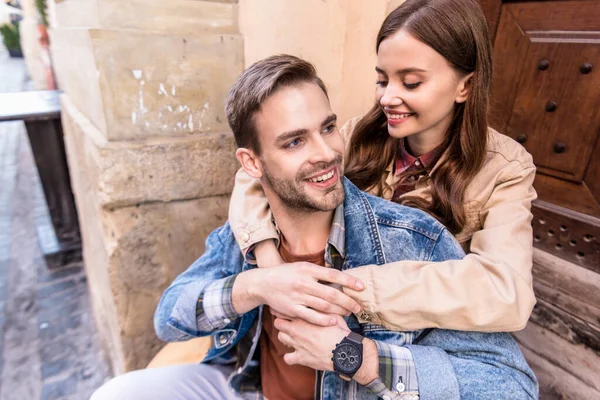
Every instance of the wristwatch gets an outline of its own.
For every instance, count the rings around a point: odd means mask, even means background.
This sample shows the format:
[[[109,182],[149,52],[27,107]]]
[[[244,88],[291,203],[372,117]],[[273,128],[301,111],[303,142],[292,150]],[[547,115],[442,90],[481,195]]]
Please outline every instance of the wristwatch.
[[[361,367],[363,359],[363,347],[362,342],[364,338],[360,335],[351,331],[341,342],[337,344],[334,350],[332,350],[333,355],[332,359],[333,363],[334,371],[337,372],[342,379],[349,381],[359,369]]]

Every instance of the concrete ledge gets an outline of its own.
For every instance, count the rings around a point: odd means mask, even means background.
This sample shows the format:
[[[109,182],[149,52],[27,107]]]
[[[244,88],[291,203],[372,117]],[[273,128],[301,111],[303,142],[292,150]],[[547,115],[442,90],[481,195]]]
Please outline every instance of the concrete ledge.
[[[218,132],[227,131],[228,127],[224,112],[224,101],[234,80],[244,68],[244,54],[242,37],[238,35],[222,34],[160,34],[131,30],[109,30],[59,27],[52,30],[51,35],[53,56],[60,85],[66,91],[82,113],[89,118],[108,140],[123,140],[170,136],[185,136],[202,132]]]
[[[235,173],[239,167],[235,155],[236,147],[232,133],[215,133],[199,134],[182,138],[160,138],[134,141],[114,142],[106,141],[103,136],[85,116],[77,110],[67,95],[62,95],[63,108],[62,115],[65,134],[74,145],[80,156],[80,168],[85,169],[90,188],[95,192],[100,207],[110,209],[144,203],[173,201],[224,195],[228,195],[232,191]]]
[[[78,27],[112,29],[134,29],[164,33],[195,34],[199,32],[220,33],[234,33],[238,31],[237,20],[237,2],[223,1],[206,1],[174,0],[165,1],[155,0],[130,0],[126,1],[116,0],[67,0],[56,3],[55,9],[57,25],[64,27]]]
[[[104,210],[101,214],[107,240],[108,261],[104,268],[108,268],[112,293],[113,293],[122,345],[125,370],[144,368],[164,344],[155,335],[153,323],[153,315],[162,293],[175,278],[204,253],[204,240],[211,231],[225,223],[229,204],[229,196],[214,197],[185,201],[147,204],[136,207],[121,208],[113,211]]]

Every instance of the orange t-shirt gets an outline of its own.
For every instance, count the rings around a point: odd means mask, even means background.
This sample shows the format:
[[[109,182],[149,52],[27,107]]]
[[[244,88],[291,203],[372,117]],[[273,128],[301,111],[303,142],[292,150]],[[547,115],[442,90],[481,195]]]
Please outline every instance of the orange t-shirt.
[[[283,359],[284,354],[295,351],[280,342],[277,336],[279,332],[274,326],[275,317],[271,314],[269,306],[264,306],[263,311],[262,331],[260,342],[261,359],[260,363],[262,388],[264,396],[270,400],[313,400],[315,393],[316,373],[314,369],[299,365],[289,366]],[[304,261],[324,266],[324,251],[312,255],[298,256],[290,253],[287,242],[281,236],[280,254],[285,263]]]

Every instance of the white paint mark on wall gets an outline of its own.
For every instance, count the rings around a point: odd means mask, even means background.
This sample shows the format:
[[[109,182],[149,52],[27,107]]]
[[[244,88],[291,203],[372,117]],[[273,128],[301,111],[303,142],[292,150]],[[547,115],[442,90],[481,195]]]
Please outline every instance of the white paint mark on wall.
[[[131,114],[131,120],[133,125],[147,129],[166,132],[183,133],[187,132],[192,133],[203,128],[210,129],[210,102],[205,102],[201,109],[191,109],[188,105],[180,104],[180,100],[176,99],[177,93],[177,85],[144,80],[150,78],[151,72],[146,69],[135,69],[130,71],[138,86],[138,97]],[[146,104],[152,104],[153,111],[149,112]],[[158,101],[159,110],[156,110],[155,105]]]
[[[169,96],[165,88],[163,83],[160,83],[158,94],[160,95]]]

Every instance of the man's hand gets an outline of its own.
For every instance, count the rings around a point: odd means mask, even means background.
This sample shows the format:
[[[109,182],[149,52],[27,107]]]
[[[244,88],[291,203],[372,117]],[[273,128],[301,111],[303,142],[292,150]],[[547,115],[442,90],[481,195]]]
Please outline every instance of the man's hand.
[[[335,316],[327,314],[347,315],[360,312],[361,308],[357,302],[339,290],[320,282],[326,282],[362,291],[364,284],[357,279],[337,270],[305,262],[298,262],[267,268],[259,268],[241,273],[237,278],[233,287],[233,307],[237,313],[242,314],[262,304],[268,305],[277,315],[289,318],[299,318],[314,324],[323,326],[336,325]]]
[[[279,330],[278,338],[285,345],[292,347],[295,351],[284,355],[285,362],[290,365],[299,364],[318,370],[327,371],[334,371],[332,357],[335,346],[345,338],[350,331],[342,317],[336,316],[336,325],[325,327],[317,326],[302,320],[286,320],[278,318],[274,321],[275,328]],[[353,378],[360,384],[365,385],[375,380],[378,376],[378,354],[377,347],[373,341],[365,338],[363,342],[363,364]]]

